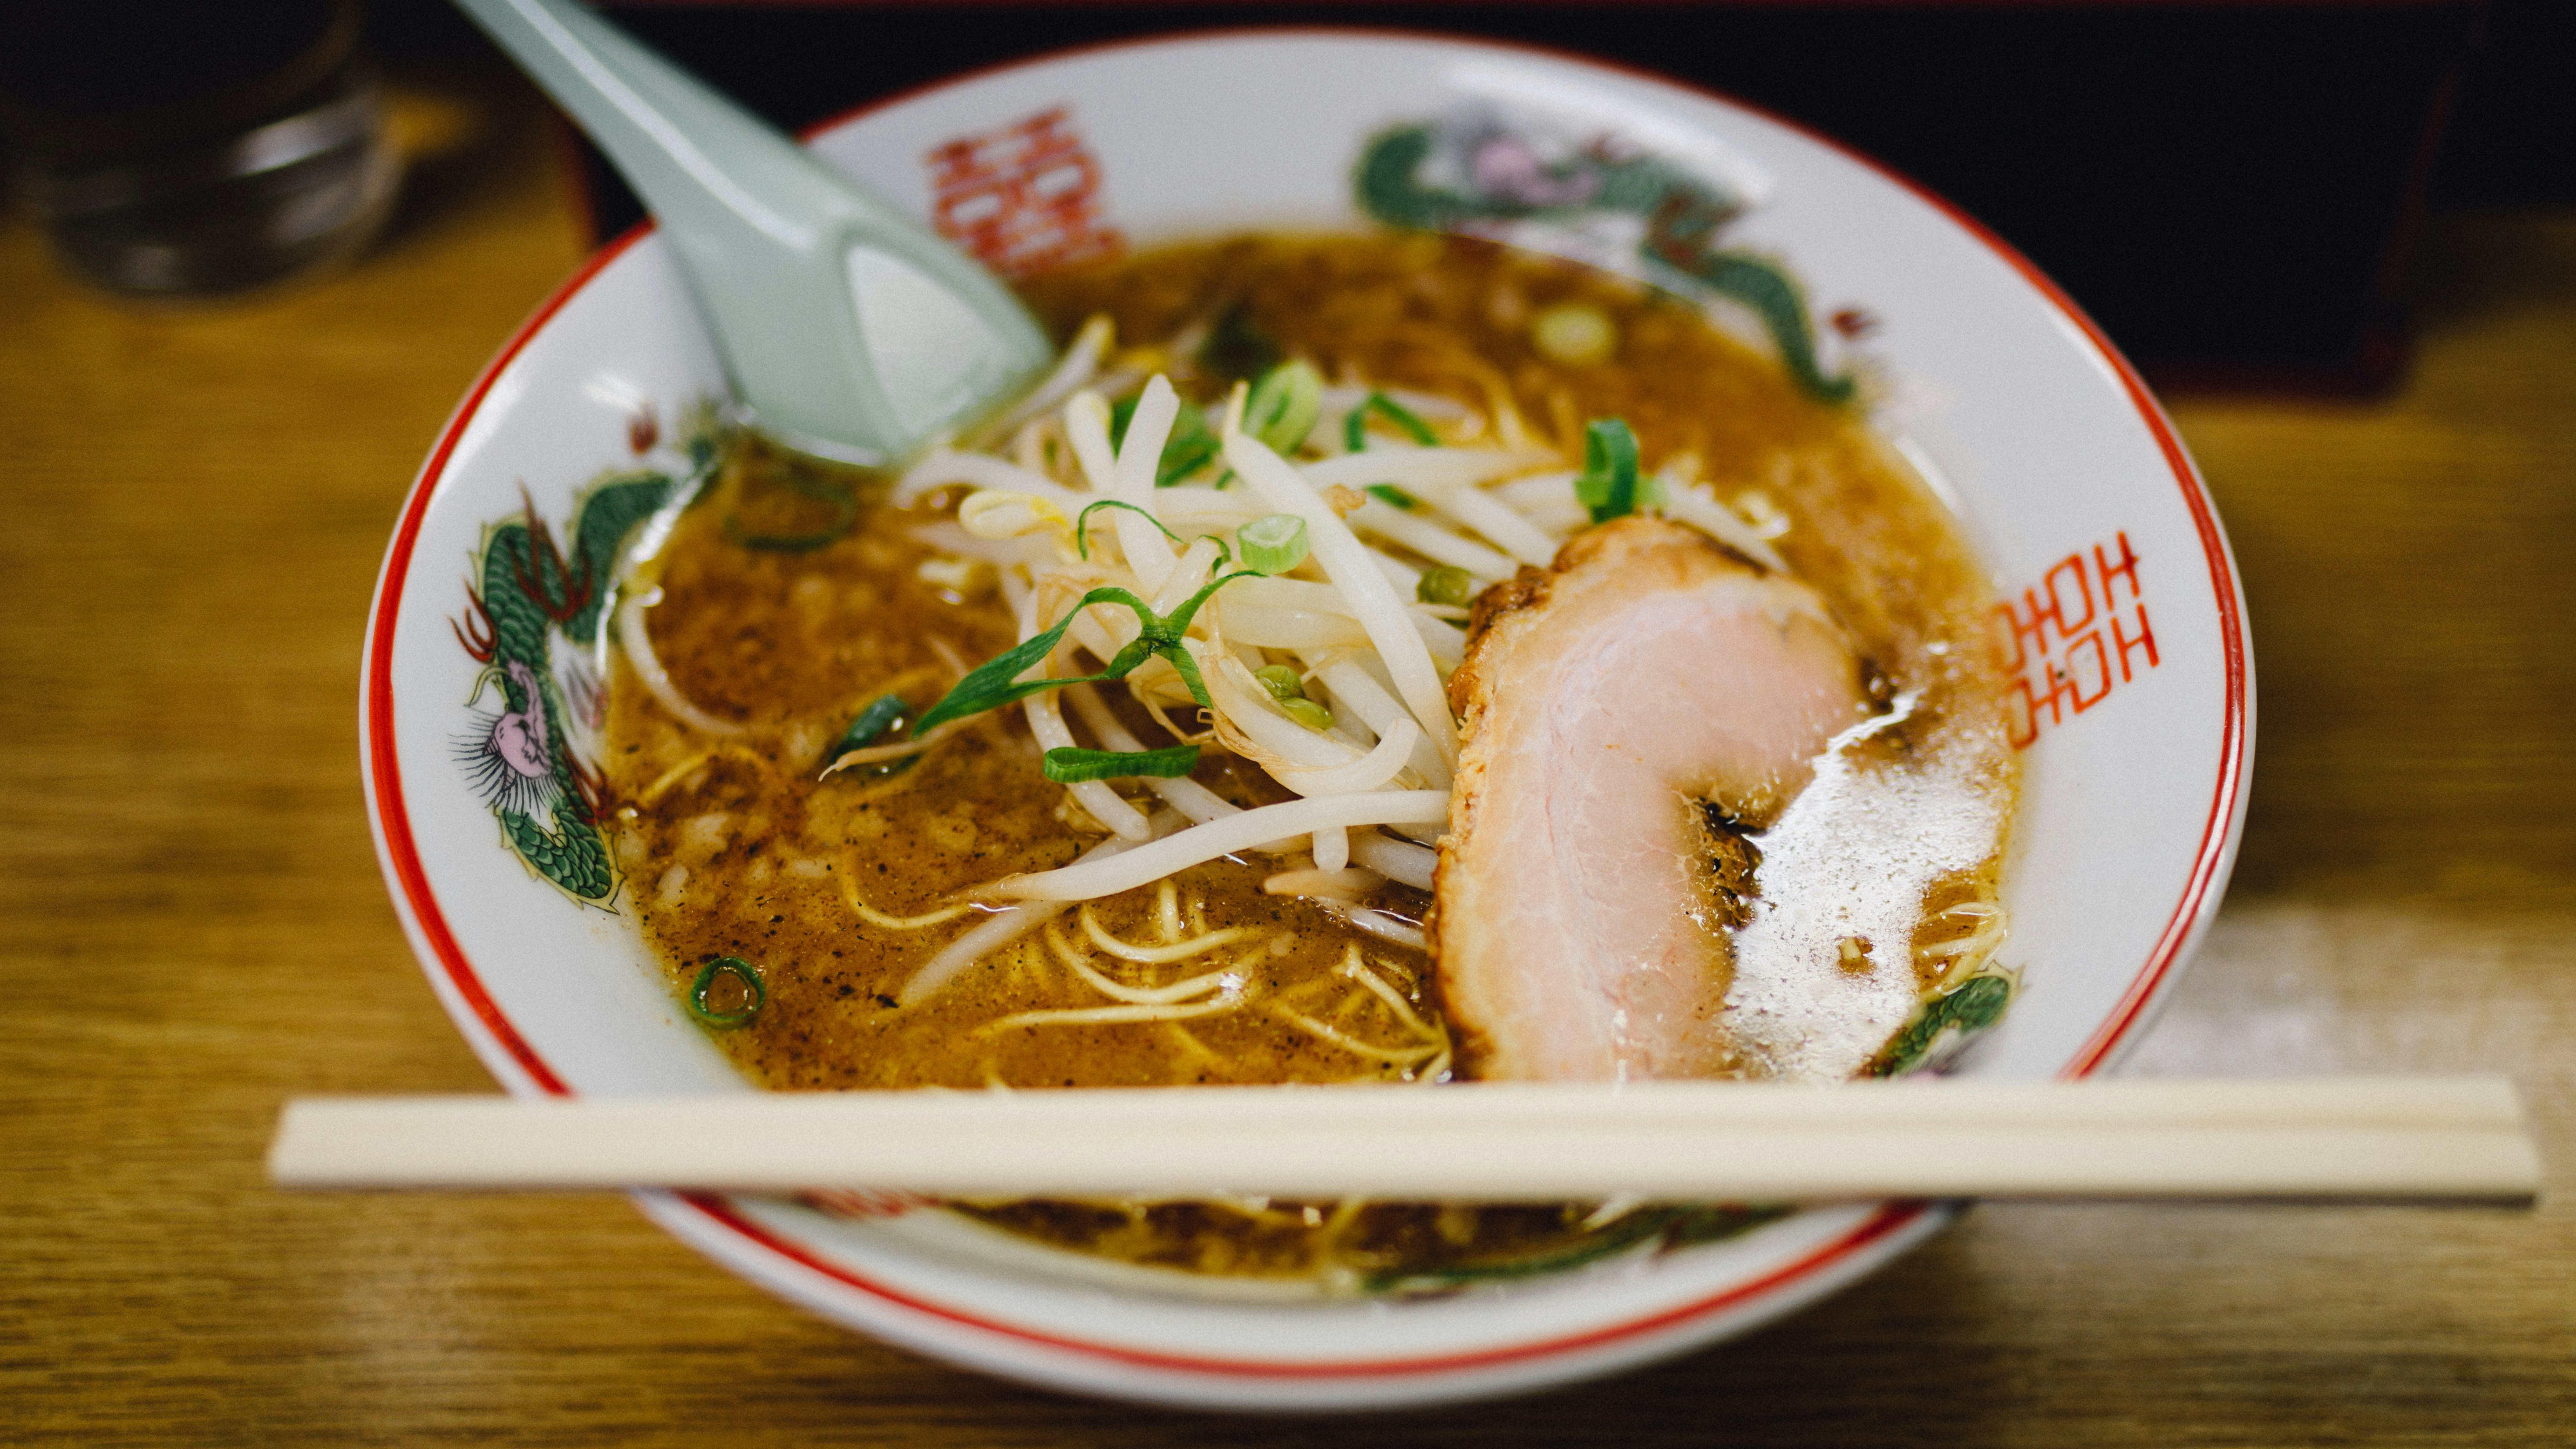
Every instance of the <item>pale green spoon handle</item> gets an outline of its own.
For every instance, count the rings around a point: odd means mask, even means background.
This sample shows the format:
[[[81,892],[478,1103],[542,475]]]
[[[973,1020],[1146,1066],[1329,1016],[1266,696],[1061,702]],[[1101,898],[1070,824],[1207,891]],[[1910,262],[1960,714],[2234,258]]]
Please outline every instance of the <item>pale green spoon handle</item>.
[[[801,147],[586,9],[565,0],[456,0],[597,142],[641,195],[667,236],[755,427],[798,450],[872,464],[897,460],[940,432],[988,412],[1045,369],[1053,353],[1043,331],[1001,283],[942,241],[822,165]]]

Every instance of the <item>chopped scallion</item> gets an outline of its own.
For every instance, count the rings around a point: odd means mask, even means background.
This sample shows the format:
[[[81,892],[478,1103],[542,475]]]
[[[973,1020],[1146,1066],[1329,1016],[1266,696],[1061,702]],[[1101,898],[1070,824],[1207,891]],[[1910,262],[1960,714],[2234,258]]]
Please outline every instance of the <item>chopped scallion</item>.
[[[853,720],[838,741],[825,753],[822,763],[827,765],[850,751],[885,742],[903,729],[911,709],[899,695],[890,693],[873,700]],[[919,756],[907,756],[900,759],[880,762],[867,770],[879,778],[891,778],[918,763]]]
[[[1175,427],[1172,440],[1168,442],[1158,464],[1156,487],[1176,487],[1215,460],[1221,454],[1222,442],[1192,408],[1184,407],[1181,416],[1188,421]]]
[[[766,1004],[766,988],[759,970],[739,958],[727,956],[711,960],[697,976],[686,998],[691,1015],[711,1030],[728,1031],[749,1024]]]
[[[1366,447],[1365,425],[1369,414],[1374,412],[1384,417],[1414,442],[1425,447],[1437,446],[1438,436],[1421,418],[1380,392],[1373,392],[1347,415],[1344,424],[1344,440],[1347,451],[1360,452]]]
[[[1257,576],[1240,570],[1213,579],[1167,616],[1157,614],[1146,602],[1127,590],[1109,585],[1089,591],[1057,624],[972,671],[913,725],[918,736],[947,721],[988,711],[1051,688],[1121,679],[1149,657],[1162,657],[1175,668],[1192,697],[1203,708],[1214,708],[1197,664],[1182,643],[1196,613],[1219,588],[1235,579]],[[1081,609],[1102,603],[1124,606],[1138,617],[1140,633],[1093,675],[1023,680],[1019,677],[1051,656]]]
[[[1290,361],[1268,371],[1253,386],[1245,404],[1243,428],[1282,457],[1291,455],[1305,440],[1320,416],[1322,379],[1315,369],[1302,361]]]
[[[834,756],[875,743],[881,736],[902,726],[907,708],[900,695],[890,693],[874,700],[855,718],[831,752]]]
[[[1308,529],[1304,520],[1292,514],[1269,514],[1245,524],[1236,532],[1242,560],[1246,567],[1265,575],[1277,575],[1293,570],[1306,559],[1309,553]]]
[[[1308,729],[1319,733],[1329,729],[1334,722],[1331,713],[1323,704],[1301,697],[1277,700],[1279,707],[1298,723]]]
[[[1592,366],[1608,360],[1617,351],[1617,328],[1608,315],[1595,307],[1574,301],[1545,309],[1534,318],[1530,336],[1538,351],[1556,361],[1573,366]]]
[[[1221,453],[1221,442],[1198,408],[1185,402],[1180,406],[1156,467],[1156,487],[1177,486],[1212,462]],[[1131,395],[1113,404],[1111,434],[1113,448],[1121,446],[1139,399]]]
[[[1425,571],[1416,584],[1416,600],[1426,604],[1449,607],[1465,607],[1471,602],[1476,592],[1474,577],[1466,569],[1453,565],[1441,565]]]
[[[1187,776],[1195,767],[1200,753],[1196,745],[1182,745],[1162,749],[1143,751],[1107,751],[1069,747],[1050,748],[1044,756],[1042,767],[1047,778],[1059,784],[1137,777],[1172,778]]]
[[[1574,483],[1578,499],[1589,510],[1593,523],[1604,523],[1661,502],[1660,480],[1640,477],[1637,440],[1623,419],[1594,420],[1587,428],[1584,471]]]

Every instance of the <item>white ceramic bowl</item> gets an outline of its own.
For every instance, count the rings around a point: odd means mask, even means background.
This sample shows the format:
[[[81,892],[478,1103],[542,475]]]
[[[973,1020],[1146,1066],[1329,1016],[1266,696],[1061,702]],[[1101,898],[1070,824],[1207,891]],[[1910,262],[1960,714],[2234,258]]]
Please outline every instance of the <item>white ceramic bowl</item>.
[[[1823,139],[1710,94],[1568,57],[1465,41],[1342,32],[1252,32],[1110,46],[985,72],[850,115],[812,138],[827,161],[993,254],[1017,259],[1268,224],[1363,226],[1354,162],[1388,127],[1427,125],[1434,158],[1420,176],[1469,198],[1482,230],[1615,263],[1635,254],[1642,218],[1588,203],[1587,165],[1658,156],[1708,196],[1740,202],[1719,241],[1782,261],[1804,284],[1831,370],[1858,364],[1881,382],[1875,421],[1954,501],[2010,602],[1997,636],[2020,659],[2029,712],[2028,785],[2005,889],[2028,990],[1960,1069],[1994,1078],[2086,1075],[2114,1062],[2155,1009],[2213,913],[2233,855],[2250,763],[2252,684],[2239,591],[2218,522],[2180,442],[2136,376],[2085,318],[2025,260],[1941,201]],[[458,760],[456,743],[508,707],[475,695],[488,614],[459,586],[459,564],[487,590],[511,586],[507,569],[480,572],[530,506],[580,564],[570,516],[610,473],[685,469],[676,421],[724,383],[661,239],[644,231],[604,248],[504,346],[437,443],[404,510],[375,599],[363,680],[364,761],[378,845],[404,927],[457,1026],[512,1093],[601,1095],[745,1089],[659,984],[622,900],[562,857],[521,856]],[[1270,1300],[1103,1268],[893,1200],[872,1220],[764,1201],[642,1193],[643,1210],[719,1262],[836,1321],[952,1362],[1074,1391],[1207,1406],[1316,1409],[1438,1403],[1593,1376],[1738,1333],[1810,1302],[1888,1261],[1947,1220],[1941,1205],[1903,1204],[1807,1211],[1731,1240],[1425,1301]],[[535,659],[580,710],[571,649],[519,634],[498,648]],[[1539,219],[1498,219],[1514,197],[1554,202]]]

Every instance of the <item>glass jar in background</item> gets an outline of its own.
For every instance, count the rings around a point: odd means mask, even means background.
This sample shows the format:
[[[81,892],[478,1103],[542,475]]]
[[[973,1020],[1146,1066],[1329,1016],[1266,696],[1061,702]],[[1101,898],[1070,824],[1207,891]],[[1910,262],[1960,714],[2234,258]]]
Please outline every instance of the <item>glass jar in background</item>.
[[[400,170],[377,83],[360,50],[361,13],[355,0],[8,0],[0,5],[0,134],[7,138],[16,189],[45,225],[61,257],[73,270],[112,289],[137,294],[208,295],[258,286],[351,255],[367,242],[391,210]]]

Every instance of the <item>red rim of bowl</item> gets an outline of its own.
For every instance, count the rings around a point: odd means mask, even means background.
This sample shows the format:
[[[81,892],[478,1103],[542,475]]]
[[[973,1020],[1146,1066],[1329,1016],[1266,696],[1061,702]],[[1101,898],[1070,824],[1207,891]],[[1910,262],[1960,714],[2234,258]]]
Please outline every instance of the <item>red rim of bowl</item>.
[[[969,71],[854,108],[804,130],[806,140],[928,93],[972,81],[1100,53],[1230,39],[1306,37],[1409,40],[1519,53],[1680,90],[1769,122],[1839,154],[1930,206],[1994,253],[2075,326],[2112,369],[2165,458],[2194,521],[2208,567],[2223,641],[2225,696],[2218,777],[2200,844],[2180,899],[2144,964],[2109,1015],[2058,1074],[2066,1079],[2091,1075],[2145,1021],[2196,929],[2214,908],[2231,862],[2248,749],[2249,693],[2247,648],[2232,562],[2212,504],[2180,439],[2135,370],[2079,306],[2023,255],[1946,199],[1867,156],[1780,115],[1712,90],[1599,58],[1537,46],[1398,28],[1299,26],[1206,30],[1100,43]],[[1687,1324],[1780,1292],[1908,1226],[1931,1209],[1923,1203],[1887,1203],[1837,1238],[1758,1278],[1683,1305],[1559,1337],[1445,1355],[1354,1360],[1261,1360],[1164,1353],[1072,1338],[948,1307],[876,1281],[770,1232],[715,1196],[689,1194],[678,1199],[748,1244],[889,1304],[1012,1341],[1136,1368],[1265,1380],[1379,1379],[1460,1372],[1592,1350]],[[547,323],[601,272],[654,230],[650,219],[599,249],[522,323],[482,372],[450,419],[412,489],[380,574],[366,643],[361,763],[376,814],[380,853],[390,883],[462,1001],[538,1093],[572,1096],[571,1089],[522,1038],[484,988],[437,905],[410,829],[394,740],[391,656],[400,602],[420,528],[454,449],[498,377]]]

